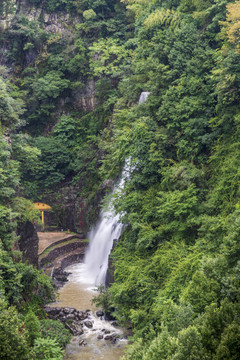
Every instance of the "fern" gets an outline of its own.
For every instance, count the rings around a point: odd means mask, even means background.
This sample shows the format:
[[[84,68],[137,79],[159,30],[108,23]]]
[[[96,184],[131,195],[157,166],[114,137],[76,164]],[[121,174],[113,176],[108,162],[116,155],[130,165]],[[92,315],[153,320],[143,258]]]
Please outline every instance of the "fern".
[[[160,9],[162,10],[157,9],[147,17],[147,18],[144,22],[144,24],[145,28],[149,29],[150,28],[161,25],[168,26],[177,26],[179,22],[180,18],[179,13],[178,15],[175,11],[168,9]]]

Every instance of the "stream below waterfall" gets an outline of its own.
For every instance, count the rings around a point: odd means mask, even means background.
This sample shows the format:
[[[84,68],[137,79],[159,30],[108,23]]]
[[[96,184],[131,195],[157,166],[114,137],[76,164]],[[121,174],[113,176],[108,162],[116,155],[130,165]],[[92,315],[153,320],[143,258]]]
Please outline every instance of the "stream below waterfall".
[[[83,263],[68,266],[66,271],[71,273],[68,278],[69,280],[63,287],[59,289],[59,296],[56,302],[51,304],[51,306],[66,307],[72,307],[78,310],[90,310],[90,320],[93,321],[93,329],[84,328],[84,335],[74,337],[66,349],[66,354],[63,360],[119,360],[123,354],[124,348],[128,342],[124,335],[123,330],[118,327],[113,326],[109,321],[102,320],[95,315],[96,308],[91,302],[91,300],[96,293],[92,284],[87,282],[86,271],[86,265]],[[109,340],[99,339],[97,337],[105,333],[113,333],[119,335],[120,338],[114,343]],[[79,345],[79,342],[82,342],[86,345]]]

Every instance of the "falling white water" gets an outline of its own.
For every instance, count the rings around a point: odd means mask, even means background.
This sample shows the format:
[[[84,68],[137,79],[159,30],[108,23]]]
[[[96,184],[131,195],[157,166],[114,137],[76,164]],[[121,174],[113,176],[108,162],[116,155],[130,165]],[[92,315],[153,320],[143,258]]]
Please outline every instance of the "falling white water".
[[[99,220],[97,224],[92,230],[89,235],[90,244],[85,256],[85,261],[84,259],[86,274],[86,280],[88,283],[96,285],[105,284],[105,280],[108,266],[108,257],[111,251],[113,245],[113,241],[116,239],[118,240],[121,234],[124,225],[120,222],[120,218],[119,214],[115,214],[112,208],[112,203],[110,200],[107,210],[101,212]],[[119,191],[124,187],[125,182],[128,178],[131,170],[130,165],[130,159],[125,164],[119,183],[115,187],[113,191],[112,197]]]
[[[142,92],[139,99],[139,104],[142,103],[144,103],[147,99],[150,94],[150,92]]]
[[[112,208],[112,202],[110,201],[107,210],[101,212],[99,221],[89,234],[90,244],[86,253],[84,261],[84,266],[82,269],[83,272],[81,278],[85,282],[97,286],[101,284],[105,284],[105,280],[108,266],[108,258],[112,248],[114,239],[118,240],[122,232],[124,225],[120,222],[120,218],[119,214],[115,214]],[[112,196],[123,189],[125,182],[129,177],[131,172],[130,159],[127,159],[125,163],[119,183],[114,188]],[[150,92],[142,92],[139,99],[139,103],[144,103],[150,94]]]

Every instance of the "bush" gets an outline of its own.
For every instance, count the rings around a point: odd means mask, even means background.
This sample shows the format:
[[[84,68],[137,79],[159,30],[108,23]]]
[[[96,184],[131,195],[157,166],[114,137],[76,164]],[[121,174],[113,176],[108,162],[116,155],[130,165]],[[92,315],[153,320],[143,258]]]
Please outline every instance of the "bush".
[[[28,334],[24,328],[24,324],[14,307],[7,308],[7,304],[0,300],[0,359],[17,360],[31,360],[33,359],[31,350],[28,345],[27,340],[27,336]]]
[[[62,360],[63,358],[63,352],[58,344],[56,340],[49,338],[39,338],[35,340],[34,345],[34,351],[38,360]]]
[[[39,337],[40,335],[40,324],[38,319],[36,315],[30,310],[27,314],[25,318],[25,325],[29,333],[29,342],[32,347],[33,344],[35,339]]]
[[[43,338],[48,337],[53,340],[57,341],[58,344],[62,349],[66,347],[66,346],[69,342],[71,338],[71,334],[70,333],[64,326],[61,322],[57,320],[45,319],[40,321],[40,331],[41,335]]]

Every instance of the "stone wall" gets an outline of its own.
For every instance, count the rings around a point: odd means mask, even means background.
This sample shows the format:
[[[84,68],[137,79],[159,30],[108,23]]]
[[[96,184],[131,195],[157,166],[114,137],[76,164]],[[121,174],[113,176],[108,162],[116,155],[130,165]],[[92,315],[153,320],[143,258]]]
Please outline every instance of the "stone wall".
[[[79,253],[81,253],[83,257],[86,244],[82,241],[75,241],[77,242],[72,242],[65,245],[60,246],[52,249],[48,254],[40,259],[39,262],[40,267],[44,267],[44,265],[54,263],[54,262],[57,258],[61,256],[66,256],[64,255],[69,254],[75,250],[80,249]]]

